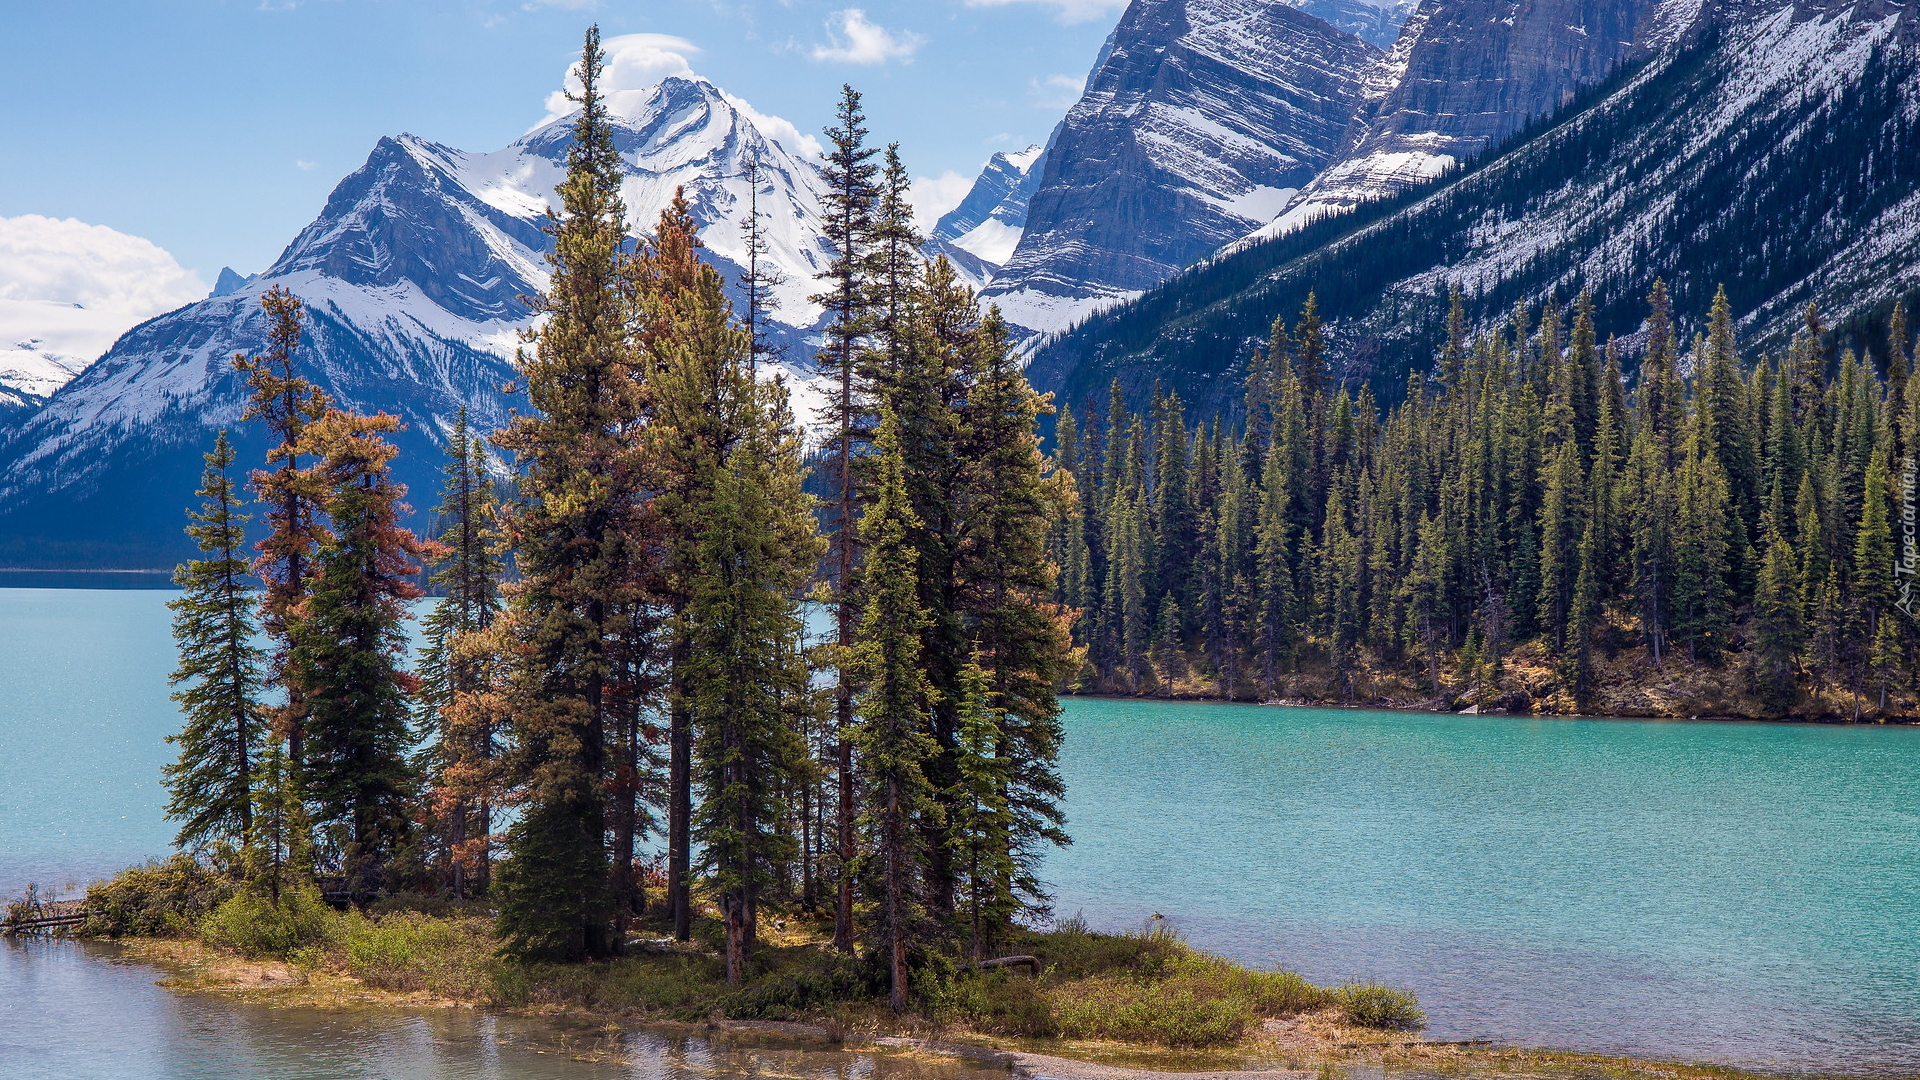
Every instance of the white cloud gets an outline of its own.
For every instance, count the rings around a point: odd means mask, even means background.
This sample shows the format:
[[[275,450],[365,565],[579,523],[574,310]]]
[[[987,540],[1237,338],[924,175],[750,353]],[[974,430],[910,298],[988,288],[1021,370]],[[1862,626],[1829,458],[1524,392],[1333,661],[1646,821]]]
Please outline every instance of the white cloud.
[[[744,100],[722,90],[723,97],[735,108],[745,115],[764,136],[779,143],[790,151],[799,153],[817,161],[823,157],[823,147],[816,136],[803,133],[791,122],[779,117],[761,113]]]
[[[1058,20],[1063,23],[1078,23],[1092,21],[1120,11],[1126,7],[1129,0],[965,0],[969,7],[1000,7],[1018,3],[1044,4],[1056,9]]]
[[[910,32],[895,33],[869,21],[862,9],[851,8],[832,14],[827,23],[831,33],[831,45],[814,45],[810,53],[814,60],[874,65],[882,64],[894,58],[907,63],[926,40],[924,36]]]
[[[302,171],[311,171],[317,166],[316,162],[304,159],[296,159],[295,163],[296,167]]]
[[[669,76],[693,76],[688,54],[699,55],[702,50],[683,38],[667,34],[637,33],[603,39],[601,46],[607,57],[601,83],[601,91],[610,97],[620,92],[649,90]],[[547,114],[536,127],[573,113],[575,106],[566,93],[579,94],[583,89],[577,60],[568,66],[564,81],[565,91],[553,91],[545,101]],[[618,101],[609,104],[617,110]]]
[[[209,288],[195,273],[181,268],[170,254],[148,240],[76,220],[26,215],[0,219],[0,382],[45,395],[104,353],[122,333],[144,320],[207,296]]]
[[[121,233],[108,227],[30,214],[12,218],[0,217],[0,299],[53,301],[93,308],[124,310],[144,319],[205,296],[209,287],[190,271],[181,268],[168,252],[146,239]]]
[[[1043,78],[1035,78],[1030,81],[1029,97],[1035,107],[1053,110],[1062,110],[1070,108],[1079,101],[1085,90],[1085,77],[1055,74]]]
[[[914,208],[915,226],[924,235],[930,234],[940,218],[961,203],[972,188],[975,179],[950,170],[937,177],[915,177],[911,185],[911,197]]]

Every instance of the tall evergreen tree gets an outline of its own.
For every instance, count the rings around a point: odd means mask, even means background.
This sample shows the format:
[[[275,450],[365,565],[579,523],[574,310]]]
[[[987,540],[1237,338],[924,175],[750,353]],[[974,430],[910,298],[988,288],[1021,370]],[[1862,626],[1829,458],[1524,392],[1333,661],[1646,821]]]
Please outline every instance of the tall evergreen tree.
[[[834,943],[843,952],[853,948],[853,883],[849,868],[855,854],[855,786],[852,739],[854,683],[850,666],[859,610],[853,587],[860,537],[855,523],[860,497],[854,462],[868,430],[869,404],[859,363],[863,342],[871,327],[870,294],[872,238],[877,166],[871,161],[877,150],[864,144],[867,132],[860,94],[844,85],[834,124],[825,131],[832,145],[823,168],[825,235],[835,256],[820,276],[824,289],[815,299],[829,312],[826,343],[816,358],[817,371],[829,382],[829,404],[820,420],[827,436],[824,451],[834,492],[828,508],[828,572],[834,596],[836,639],[835,729],[839,733],[835,753],[838,782],[837,853],[839,879],[836,897]]]
[[[184,848],[223,843],[239,847],[251,841],[253,812],[253,776],[265,730],[263,652],[254,644],[253,589],[246,581],[247,563],[242,554],[247,515],[240,513],[236,487],[230,474],[236,456],[223,430],[208,454],[200,492],[202,508],[189,512],[188,532],[205,557],[182,564],[173,575],[183,592],[168,602],[180,661],[169,681],[177,688],[171,695],[186,717],[183,729],[168,739],[180,748],[179,760],[164,767],[169,818],[183,822],[174,843]]]
[[[785,390],[776,383],[754,384],[742,355],[723,376],[723,410],[734,414],[742,434],[705,478],[692,511],[699,525],[693,587],[678,631],[687,637],[686,670],[677,682],[695,731],[694,757],[704,792],[693,822],[725,926],[727,977],[735,985],[749,975],[760,893],[775,883],[777,868],[796,857],[792,838],[780,830],[782,794],[803,765],[807,749],[791,721],[796,703],[807,699],[809,673],[801,645],[803,626],[798,597],[824,547],[815,534],[812,500],[802,492],[802,448],[786,414]],[[741,334],[741,353],[751,345]]]
[[[350,892],[363,901],[392,886],[388,864],[409,833],[416,778],[407,754],[412,742],[409,701],[419,682],[401,667],[410,645],[403,623],[412,616],[407,604],[422,594],[414,582],[422,560],[436,559],[443,550],[402,526],[404,487],[392,481],[389,464],[397,450],[382,437],[400,426],[393,416],[358,417],[335,411],[305,428],[300,449],[319,458],[315,471],[328,493],[324,505],[334,532],[317,550],[309,593],[296,610],[288,666],[306,695],[307,756],[299,764],[301,786],[315,808],[315,824],[329,830],[329,844],[338,850]]]
[[[425,645],[421,657],[416,707],[428,747],[422,764],[432,791],[432,817],[441,833],[446,855],[446,884],[456,898],[484,889],[490,874],[490,844],[498,727],[489,696],[498,690],[489,644],[478,639],[490,629],[501,608],[500,585],[502,566],[493,530],[499,501],[488,471],[484,443],[471,432],[463,406],[448,437],[441,501],[436,510],[439,539],[447,553],[433,568],[428,582],[443,595],[423,622]]]
[[[738,282],[746,299],[742,313],[750,343],[748,377],[756,378],[760,363],[778,359],[780,350],[768,340],[768,321],[780,305],[777,291],[789,281],[776,264],[767,258],[772,245],[766,229],[768,214],[758,206],[761,186],[769,180],[757,150],[750,150],[745,157],[742,178],[748,186],[748,212],[739,225],[746,262]]]
[[[866,873],[876,900],[880,952],[889,971],[891,1005],[896,1012],[905,1011],[909,997],[908,950],[925,922],[921,871],[925,858],[918,820],[938,811],[924,765],[940,750],[928,732],[933,694],[921,670],[921,631],[926,615],[919,604],[912,533],[921,526],[909,503],[897,419],[884,410],[876,439],[875,499],[859,524],[867,554],[861,591],[866,600],[856,655],[864,688],[859,703],[858,749],[865,792]]]
[[[623,176],[599,82],[605,63],[596,28],[589,30],[579,69],[582,85],[558,212],[550,218],[552,279],[536,306],[545,317],[522,361],[532,413],[520,416],[495,438],[521,472],[520,496],[506,520],[523,579],[511,596],[506,618],[515,668],[510,689],[514,746],[511,764],[520,788],[520,814],[508,833],[509,858],[495,873],[501,935],[509,950],[521,956],[566,959],[610,956],[617,950],[606,835],[608,727],[616,701],[608,693],[651,572],[641,495],[646,484],[634,438],[644,414],[644,372],[633,362],[627,334],[631,312],[622,292],[625,212],[619,193]]]
[[[263,629],[275,643],[270,670],[271,679],[282,687],[285,699],[276,716],[275,729],[286,739],[289,758],[297,765],[303,759],[304,690],[288,672],[293,613],[306,594],[314,550],[327,536],[319,503],[321,495],[307,469],[302,466],[302,438],[305,427],[328,413],[332,399],[298,372],[296,356],[302,334],[302,303],[282,286],[275,285],[262,296],[261,304],[268,320],[267,349],[259,355],[236,354],[234,367],[247,376],[251,396],[243,418],[261,421],[273,442],[266,455],[270,470],[255,471],[250,483],[266,511],[267,534],[258,542],[253,570],[264,586],[261,605]]]
[[[1018,913],[1020,905],[1015,892],[1016,873],[1013,832],[1015,819],[1008,797],[1014,764],[1006,755],[1006,741],[991,704],[987,674],[974,662],[962,667],[960,680],[959,737],[956,755],[958,780],[946,799],[949,835],[960,877],[960,903],[971,959],[977,964],[994,932]]]

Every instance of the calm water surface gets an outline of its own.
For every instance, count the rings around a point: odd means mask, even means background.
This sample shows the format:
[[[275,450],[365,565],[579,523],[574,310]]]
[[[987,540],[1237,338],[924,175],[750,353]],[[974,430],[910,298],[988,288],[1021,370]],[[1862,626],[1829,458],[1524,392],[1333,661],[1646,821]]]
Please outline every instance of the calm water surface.
[[[1316,979],[1375,978],[1417,990],[1440,1035],[1733,1063],[1782,1071],[1920,1074],[1920,730],[1715,723],[1540,720],[1077,699],[1068,704],[1064,761],[1074,846],[1048,860],[1060,911],[1108,928],[1133,928],[1159,912],[1197,944],[1247,962],[1289,965]],[[164,681],[171,659],[163,592],[0,589],[0,890],[93,878],[167,847],[159,771],[175,721]],[[151,970],[109,961],[102,950],[56,943],[0,949],[0,1062],[32,1062],[26,1075],[96,1075],[81,1062],[110,1028],[153,1050],[129,1076],[600,1076],[525,1050],[538,1037],[483,1017],[267,1013],[156,990]],[[634,1067],[680,1078],[666,1048],[645,1043]],[[701,1069],[747,1068],[725,1052]],[[856,1054],[832,1067],[877,1068]]]

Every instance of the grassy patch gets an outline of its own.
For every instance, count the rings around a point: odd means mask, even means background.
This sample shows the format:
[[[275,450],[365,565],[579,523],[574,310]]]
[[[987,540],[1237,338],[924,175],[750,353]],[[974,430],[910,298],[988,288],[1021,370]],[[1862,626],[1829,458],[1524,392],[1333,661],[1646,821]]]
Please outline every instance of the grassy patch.
[[[1169,931],[1117,935],[1093,933],[1072,920],[1053,932],[1023,935],[1010,945],[1011,951],[1032,953],[1044,967],[1039,978],[997,971],[963,974],[935,1010],[942,1020],[989,1035],[1077,1040],[1108,1040],[1182,1049],[1207,1049],[1231,1046],[1247,1040],[1265,1020],[1335,1009],[1353,1026],[1417,1030],[1426,1022],[1411,994],[1370,984],[1333,990],[1318,988],[1291,971],[1254,971],[1191,948]]]
[[[960,1032],[1025,1039],[1090,1040],[1182,1051],[1218,1050],[1257,1042],[1266,1020],[1309,1015],[1380,1031],[1418,1031],[1426,1020],[1411,994],[1372,983],[1320,989],[1293,972],[1251,970],[1194,949],[1168,931],[1095,934],[1076,918],[1048,932],[1020,931],[1002,944],[1002,952],[1036,957],[1040,972],[995,967],[976,971],[930,953],[915,960],[914,988],[921,1012],[899,1018],[884,1009],[885,977],[880,964],[827,949],[818,926],[798,918],[776,920],[756,959],[756,976],[739,988],[726,984],[711,919],[702,921],[691,944],[657,943],[612,961],[582,964],[525,964],[501,957],[490,911],[470,905],[418,899],[385,902],[365,912],[332,910],[312,889],[286,891],[277,905],[187,858],[133,869],[89,892],[99,916],[91,932],[194,939],[205,945],[187,986],[264,995],[293,994],[304,1005],[334,993],[344,1002],[377,992],[410,1002],[452,1002],[662,1020],[810,1021],[841,1030]]]

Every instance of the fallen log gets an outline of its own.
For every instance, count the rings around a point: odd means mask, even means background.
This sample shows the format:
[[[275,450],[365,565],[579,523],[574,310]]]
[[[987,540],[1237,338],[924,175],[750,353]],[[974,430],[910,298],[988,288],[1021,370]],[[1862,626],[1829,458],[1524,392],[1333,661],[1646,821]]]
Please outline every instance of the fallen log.
[[[1041,972],[1041,963],[1037,957],[1030,955],[1011,955],[988,960],[980,961],[975,964],[976,969],[1025,965],[1030,967],[1034,975],[1038,976]]]

